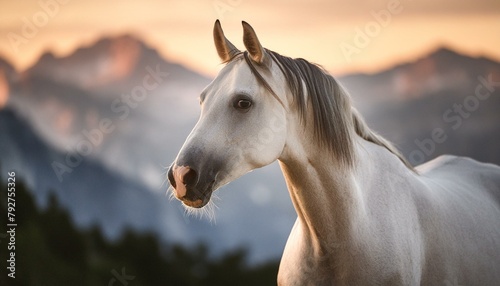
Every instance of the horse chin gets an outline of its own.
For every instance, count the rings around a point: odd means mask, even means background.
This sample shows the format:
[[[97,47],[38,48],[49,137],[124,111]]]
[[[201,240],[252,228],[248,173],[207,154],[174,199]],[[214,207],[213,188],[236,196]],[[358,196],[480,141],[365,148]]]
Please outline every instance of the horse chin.
[[[187,206],[193,208],[201,208],[205,206],[209,201],[209,199],[207,200],[203,200],[199,199],[194,201],[187,200],[183,200],[182,203]]]
[[[189,207],[196,208],[201,208],[208,204],[210,200],[212,192],[207,192],[202,198],[192,199],[182,198],[181,200],[183,204]]]

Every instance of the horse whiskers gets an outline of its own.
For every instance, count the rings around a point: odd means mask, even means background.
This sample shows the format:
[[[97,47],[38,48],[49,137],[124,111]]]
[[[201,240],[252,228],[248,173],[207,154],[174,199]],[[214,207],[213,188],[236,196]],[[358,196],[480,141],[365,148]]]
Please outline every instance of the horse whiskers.
[[[172,165],[168,166],[164,166],[161,164],[159,164],[162,168],[166,170],[165,173],[166,173],[171,166]]]
[[[173,188],[172,186],[169,186],[165,194],[166,195],[168,195],[169,201],[174,201],[176,199]]]
[[[168,180],[169,179],[165,176],[163,176],[164,178],[162,181],[161,186],[160,184],[160,188],[162,188]],[[168,187],[167,192],[171,187],[170,185],[169,188]]]
[[[207,218],[210,222],[210,223],[215,224],[216,222],[215,209],[219,209],[216,205],[213,200],[210,200],[207,205],[201,208],[194,208],[187,206],[183,204],[185,211],[185,215],[195,217],[199,219]]]
[[[160,165],[165,171],[160,174],[161,178],[163,178],[162,182],[159,188],[162,188],[168,180],[167,174],[169,169],[169,167],[166,167],[160,164]],[[169,186],[169,189],[168,187],[167,192],[171,189],[171,186]]]
[[[212,223],[216,223],[215,213],[215,209],[219,209],[215,202],[221,199],[217,195],[212,193],[212,196],[209,202],[204,207],[200,208],[193,208],[182,204],[185,211],[185,215],[192,216],[196,217],[201,219],[205,217]],[[170,184],[166,191],[165,195],[168,195],[169,200],[172,201],[176,200],[174,189]],[[168,180],[168,178],[164,178],[162,185]],[[165,174],[166,172],[162,173]]]

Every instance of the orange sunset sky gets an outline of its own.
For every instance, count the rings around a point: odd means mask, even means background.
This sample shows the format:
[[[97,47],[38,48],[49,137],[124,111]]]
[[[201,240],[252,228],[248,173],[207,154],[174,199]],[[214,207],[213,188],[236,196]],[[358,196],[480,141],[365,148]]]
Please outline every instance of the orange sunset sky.
[[[336,75],[355,71],[374,72],[401,61],[413,59],[443,45],[473,56],[483,55],[500,61],[500,1],[496,0],[355,0],[351,1],[331,0],[255,0],[162,0],[137,1],[73,0],[54,0],[20,1],[0,0],[0,57],[6,59],[21,71],[33,64],[44,51],[51,51],[58,56],[68,55],[81,45],[89,45],[104,36],[113,36],[128,33],[135,35],[157,50],[166,58],[180,63],[205,75],[214,76],[221,67],[213,45],[212,28],[215,20],[220,19],[227,37],[238,47],[243,48],[241,20],[249,22],[257,32],[263,45],[282,54],[294,57],[302,57],[322,65]]]

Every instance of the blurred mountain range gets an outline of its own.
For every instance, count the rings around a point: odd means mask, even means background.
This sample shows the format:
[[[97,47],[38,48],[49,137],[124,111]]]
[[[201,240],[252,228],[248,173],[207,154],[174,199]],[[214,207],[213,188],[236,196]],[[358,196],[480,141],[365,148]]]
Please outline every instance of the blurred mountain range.
[[[481,161],[500,164],[500,112],[500,63],[483,57],[475,58],[459,54],[450,49],[440,48],[432,53],[412,62],[404,63],[379,73],[368,75],[360,74],[343,76],[340,80],[348,90],[370,126],[398,146],[411,163],[417,165],[443,154],[452,154],[471,157]],[[433,142],[432,133],[437,129],[442,130],[444,142]]]
[[[256,261],[279,257],[296,216],[279,169],[275,164],[247,175],[219,191],[215,224],[186,217],[179,203],[166,198],[165,168],[172,162],[199,115],[198,95],[211,80],[163,57],[134,36],[125,36],[103,39],[60,59],[47,52],[31,69],[18,73],[6,60],[0,59],[0,120],[0,166],[2,170],[16,169],[35,191],[38,203],[44,205],[48,192],[55,192],[79,226],[100,225],[110,238],[116,237],[127,225],[138,230],[153,230],[163,239],[190,244],[202,240],[209,242],[215,252],[245,245],[250,248],[251,258]],[[470,156],[479,160],[500,164],[500,84],[483,87],[481,91],[490,93],[488,97],[476,94],[478,87],[486,81],[500,82],[500,63],[486,58],[474,58],[459,54],[447,48],[441,48],[412,62],[407,62],[376,74],[353,74],[337,78],[349,91],[355,103],[375,130],[397,144],[414,164],[447,153]],[[433,142],[433,132],[438,127],[446,137],[443,142]]]
[[[165,144],[180,146],[197,117],[197,95],[210,80],[176,64],[163,60],[157,52],[129,35],[111,39],[104,39],[91,46],[76,50],[71,56],[56,59],[51,53],[44,54],[34,66],[18,76],[11,86],[12,91],[8,103],[32,124],[42,138],[58,149],[73,153],[83,139],[83,133],[101,129],[99,125],[103,119],[111,121],[114,131],[92,146],[90,157],[97,158],[110,168],[130,177],[140,178],[153,187],[161,184],[163,170],[159,171],[157,167],[170,163],[165,158],[172,158],[177,150],[165,148]],[[187,130],[183,133],[171,132],[172,129]]]

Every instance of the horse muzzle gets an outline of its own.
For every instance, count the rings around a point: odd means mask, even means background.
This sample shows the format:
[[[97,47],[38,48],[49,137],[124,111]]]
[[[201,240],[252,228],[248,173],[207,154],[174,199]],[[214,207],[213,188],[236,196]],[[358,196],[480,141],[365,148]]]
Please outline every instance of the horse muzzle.
[[[174,163],[170,168],[168,172],[168,178],[173,190],[175,197],[181,201],[187,206],[195,208],[200,208],[206,205],[210,200],[215,181],[215,176],[200,176],[200,173],[193,168],[186,166],[179,166]]]

